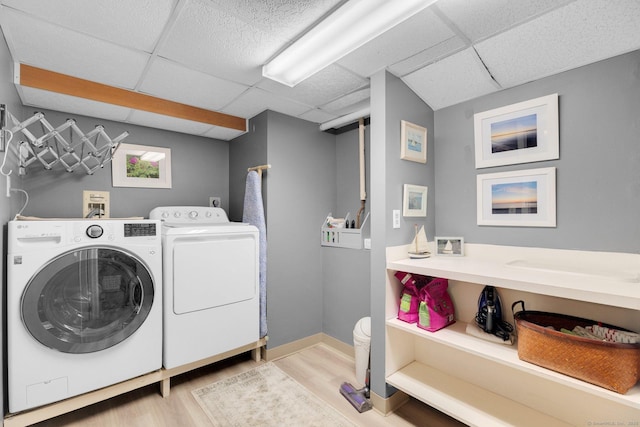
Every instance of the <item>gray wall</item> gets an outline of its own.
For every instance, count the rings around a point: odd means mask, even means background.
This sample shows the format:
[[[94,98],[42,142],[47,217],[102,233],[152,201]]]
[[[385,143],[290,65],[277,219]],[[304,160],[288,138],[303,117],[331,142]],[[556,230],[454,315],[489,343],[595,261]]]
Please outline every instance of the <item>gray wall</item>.
[[[463,236],[466,242],[491,244],[639,253],[640,249],[640,171],[640,51],[634,52],[440,110],[436,112],[436,221],[438,234]],[[474,159],[473,114],[552,93],[559,93],[560,160],[475,170]],[[476,178],[477,174],[544,167],[555,166],[557,170],[557,228],[543,228],[478,226],[476,222]]]
[[[353,327],[360,318],[370,316],[370,250],[344,248],[322,247],[323,273],[323,332],[353,346]],[[350,212],[350,218],[355,219],[357,212],[360,208],[359,147],[359,131],[357,129],[337,135],[335,139],[336,187],[335,208],[330,210],[337,217],[342,217]],[[365,191],[370,194],[370,164],[369,160],[370,142],[370,126],[365,126]],[[369,218],[363,229],[363,235],[368,238],[371,218]],[[370,203],[367,199],[362,220],[370,210]]]
[[[229,144],[229,214],[231,221],[241,221],[243,214],[244,196],[246,184],[247,169],[251,167],[268,164],[267,157],[267,113],[266,111],[249,120],[247,133],[239,137],[232,140]],[[262,190],[265,215],[268,213],[268,188],[269,170],[263,173],[263,185]]]
[[[102,124],[109,136],[114,137],[125,131],[129,131],[129,136],[122,143],[170,148],[172,165],[172,189],[157,189],[112,187],[111,163],[89,176],[80,169],[68,174],[59,165],[48,171],[34,163],[28,167],[27,174],[21,180],[21,185],[29,194],[29,203],[23,214],[32,216],[55,217],[82,217],[82,190],[110,191],[110,216],[114,218],[136,216],[148,217],[150,210],[158,206],[183,205],[208,205],[209,196],[222,196],[222,207],[226,209],[228,205],[229,189],[228,142],[217,140],[82,116],[72,115],[80,129],[86,133],[93,129],[95,125]],[[44,110],[45,117],[54,127],[64,123],[70,114]],[[32,114],[30,109],[28,116]]]
[[[323,310],[323,272],[319,230],[326,215],[334,206],[336,181],[335,146],[335,136],[319,131],[317,124],[269,111],[266,114],[266,130],[267,162],[273,167],[267,172],[268,178],[262,183],[268,194],[267,211],[268,260],[267,269],[267,317],[269,332],[268,347],[275,347],[322,332]],[[256,133],[262,132],[256,125]]]
[[[250,119],[248,133],[230,142],[230,218],[241,221],[247,168],[269,162],[273,168],[263,173],[263,195],[267,220],[268,249],[267,296],[269,347],[284,344],[316,333],[323,332],[348,344],[353,344],[352,330],[357,320],[370,314],[370,296],[369,251],[320,247],[320,228],[326,215],[331,212],[336,216],[344,216],[349,210],[352,219],[360,207],[358,155],[359,136],[357,130],[334,136],[318,131],[317,125],[268,111]],[[369,129],[365,133],[366,152],[369,145]],[[274,201],[274,193],[280,200]]]
[[[22,106],[16,90],[12,82],[13,76],[13,64],[3,35],[0,39],[0,103],[6,105],[8,110],[14,115],[18,115],[22,114]],[[6,280],[5,257],[5,251],[4,249],[6,242],[5,234],[6,228],[5,224],[10,220],[15,213],[16,197],[6,198],[6,179],[4,175],[0,175],[0,200],[0,219],[2,226],[0,229],[0,240],[3,250],[0,259],[0,271],[2,271],[2,290],[7,289],[4,285]],[[17,174],[16,162],[9,151],[6,165],[3,172],[7,173],[10,169],[16,172],[10,176],[12,180]],[[0,294],[0,330],[4,331],[5,327],[4,323],[5,291]],[[4,414],[4,378],[5,370],[0,371],[0,382],[3,386],[0,389],[0,413]],[[0,340],[0,358],[3,368],[5,362],[4,339]],[[5,152],[0,152],[0,156],[4,156]],[[15,146],[13,141],[10,146]]]
[[[371,305],[372,327],[371,356],[371,383],[373,391],[382,396],[388,396],[393,390],[387,390],[384,377],[385,357],[385,309],[386,247],[410,243],[414,234],[414,224],[424,225],[428,238],[432,240],[435,228],[434,202],[435,198],[435,182],[434,165],[438,163],[434,156],[434,112],[421,100],[399,79],[383,70],[371,77],[371,162],[372,176],[371,180],[372,238],[371,263]],[[405,120],[426,127],[428,131],[427,165],[400,159],[400,120]],[[400,229],[392,229],[392,210],[399,209],[402,213],[403,184],[425,185],[429,188],[426,218],[402,218]]]

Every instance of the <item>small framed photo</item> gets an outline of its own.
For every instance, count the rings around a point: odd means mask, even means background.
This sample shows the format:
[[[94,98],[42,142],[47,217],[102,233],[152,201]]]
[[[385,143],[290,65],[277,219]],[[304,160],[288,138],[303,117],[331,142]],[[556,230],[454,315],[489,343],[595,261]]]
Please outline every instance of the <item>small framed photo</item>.
[[[404,184],[403,201],[403,216],[408,217],[426,217],[427,213],[427,197],[428,187],[408,184]]]
[[[401,121],[401,159],[422,163],[427,163],[427,129],[418,125],[402,120]]]
[[[474,114],[475,154],[476,169],[496,166],[526,163],[546,160],[559,159],[558,102],[558,93]]]
[[[537,227],[556,227],[556,167],[545,168],[477,175],[477,225]]]
[[[436,250],[436,255],[441,256],[464,256],[464,239],[461,237],[439,237],[435,236]]]
[[[127,144],[120,144],[113,156],[112,161],[112,183],[113,187],[169,188],[172,186],[171,173],[171,150],[167,148]]]

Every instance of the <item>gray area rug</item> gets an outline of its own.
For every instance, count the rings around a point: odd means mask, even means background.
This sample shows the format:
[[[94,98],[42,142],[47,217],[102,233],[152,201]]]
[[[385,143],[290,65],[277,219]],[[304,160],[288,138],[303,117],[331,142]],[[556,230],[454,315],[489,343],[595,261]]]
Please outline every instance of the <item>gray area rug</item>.
[[[318,398],[272,363],[268,362],[248,371],[192,391],[195,398],[215,426],[262,426],[343,427],[353,427],[352,423],[336,410]]]

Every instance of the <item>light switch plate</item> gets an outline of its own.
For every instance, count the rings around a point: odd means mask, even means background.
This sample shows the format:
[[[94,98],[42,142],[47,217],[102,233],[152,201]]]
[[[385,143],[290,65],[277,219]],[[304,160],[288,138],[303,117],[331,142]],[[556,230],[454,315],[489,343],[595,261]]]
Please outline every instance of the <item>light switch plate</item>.
[[[392,214],[393,218],[393,228],[395,229],[400,228],[400,210],[393,210]]]

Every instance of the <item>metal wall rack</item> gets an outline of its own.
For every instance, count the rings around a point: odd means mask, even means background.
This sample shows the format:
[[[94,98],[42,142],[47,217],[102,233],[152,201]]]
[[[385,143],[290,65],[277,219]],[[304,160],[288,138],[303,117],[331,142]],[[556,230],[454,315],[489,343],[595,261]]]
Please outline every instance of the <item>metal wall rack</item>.
[[[6,112],[13,126],[9,130],[14,136],[20,131],[28,141],[20,141],[17,146],[17,154],[19,161],[19,175],[25,175],[27,166],[38,162],[43,165],[46,170],[50,170],[59,165],[63,167],[67,172],[72,172],[78,168],[83,169],[88,175],[92,175],[96,169],[101,168],[110,161],[120,142],[128,136],[129,132],[124,132],[115,138],[109,138],[102,125],[98,125],[91,131],[85,134],[76,124],[75,120],[67,119],[65,123],[55,128],[46,120],[43,113],[37,111],[32,117],[20,122],[12,113]],[[38,123],[40,124],[40,132],[35,130]]]

